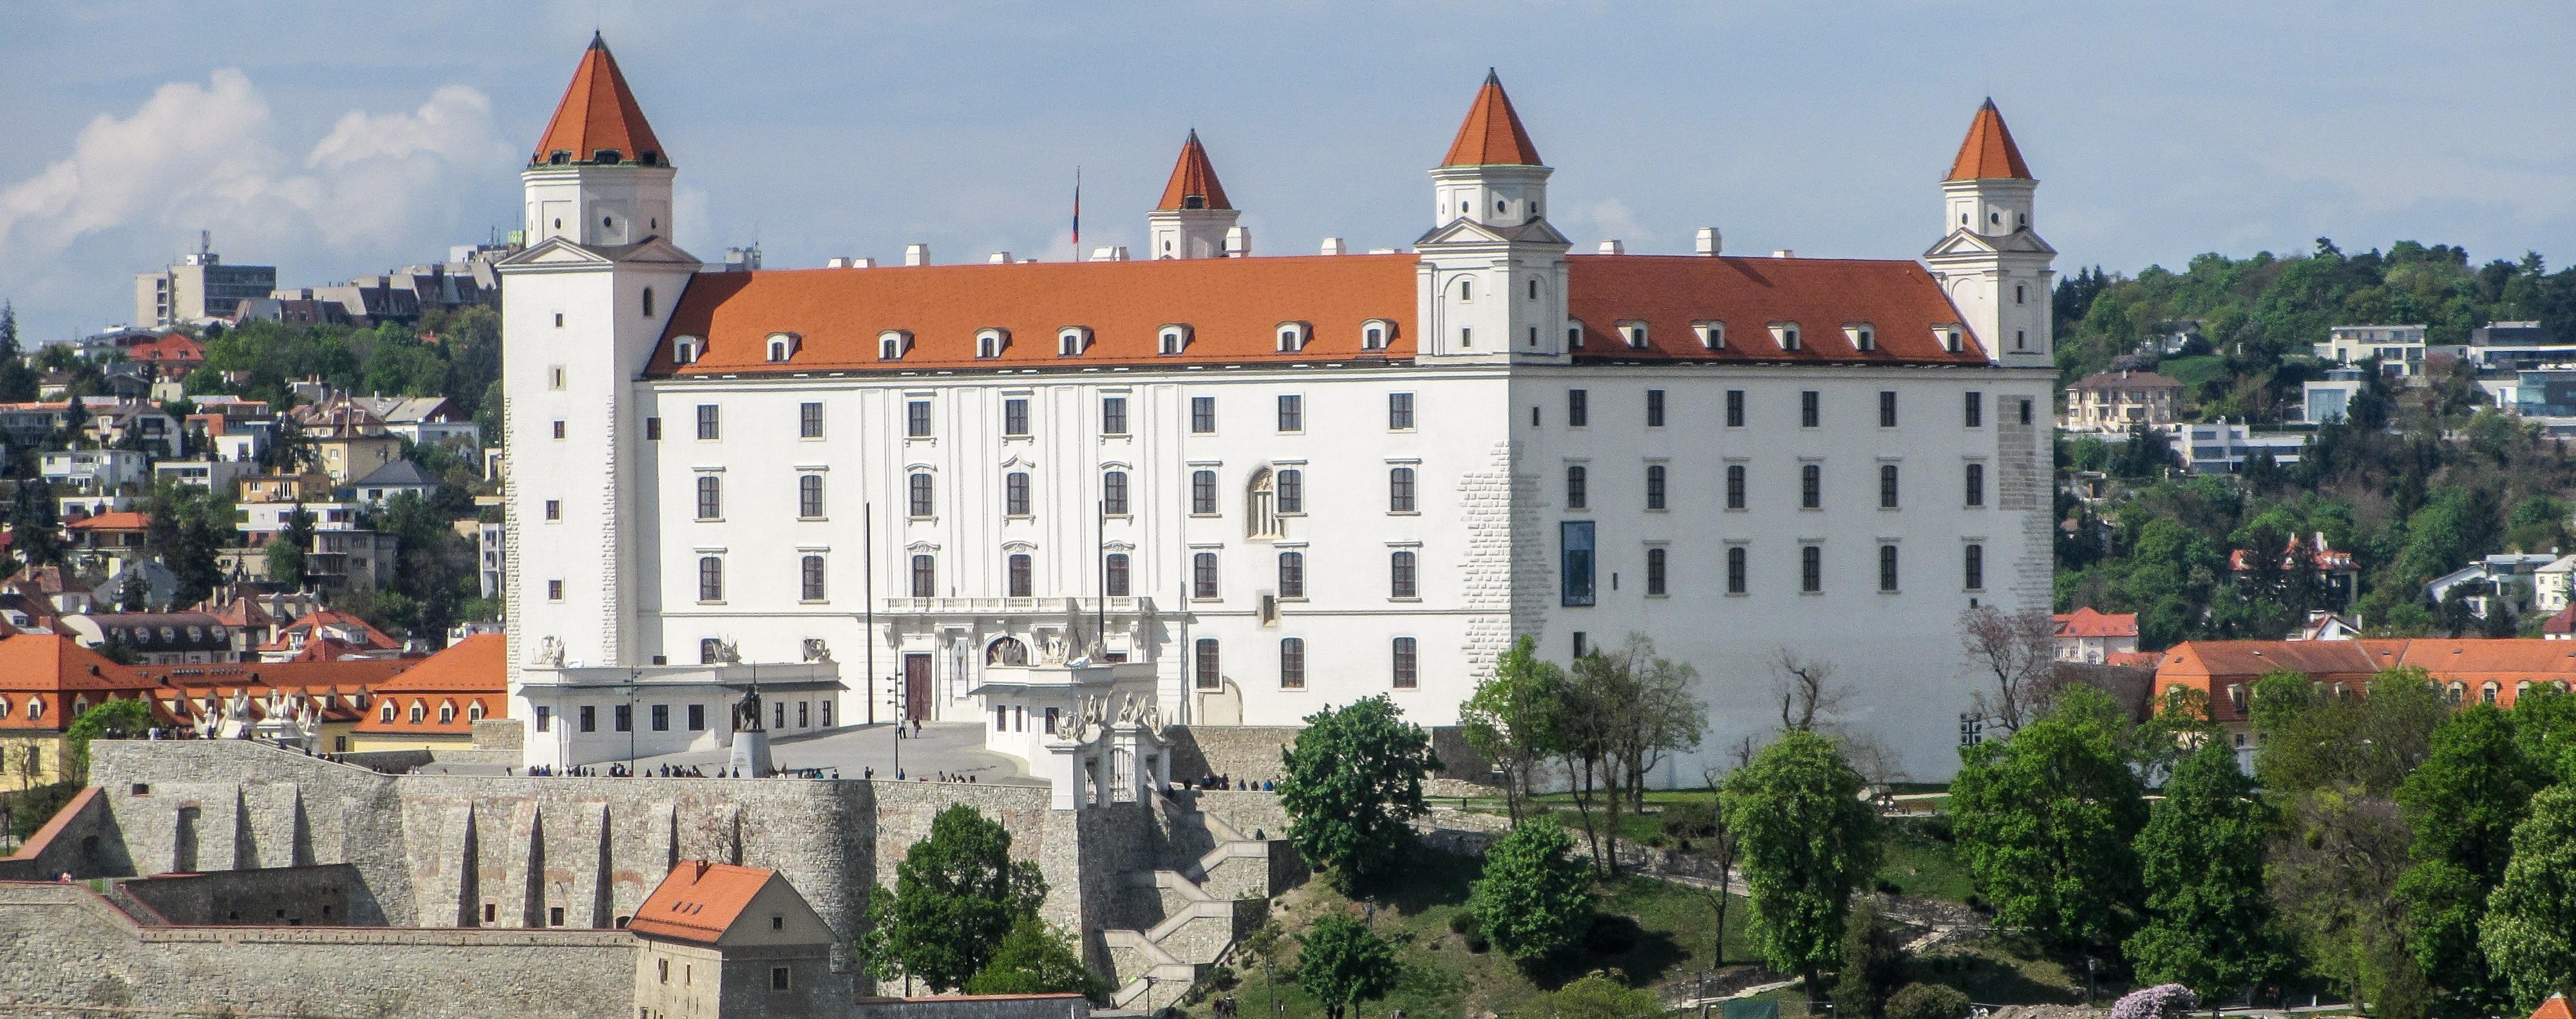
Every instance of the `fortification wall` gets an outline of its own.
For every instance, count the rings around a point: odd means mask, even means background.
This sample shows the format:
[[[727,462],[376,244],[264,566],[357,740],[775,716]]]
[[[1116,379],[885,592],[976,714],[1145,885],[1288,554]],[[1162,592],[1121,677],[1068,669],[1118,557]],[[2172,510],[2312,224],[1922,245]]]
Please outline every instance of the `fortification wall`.
[[[77,877],[130,874],[134,872],[115,822],[96,786],[81,790],[12,855],[0,858],[0,880],[50,880],[67,873]]]
[[[355,868],[347,864],[326,864],[309,867],[269,868],[155,876],[116,881],[109,896],[121,906],[140,905],[126,910],[144,924],[203,925],[346,926],[365,887]]]

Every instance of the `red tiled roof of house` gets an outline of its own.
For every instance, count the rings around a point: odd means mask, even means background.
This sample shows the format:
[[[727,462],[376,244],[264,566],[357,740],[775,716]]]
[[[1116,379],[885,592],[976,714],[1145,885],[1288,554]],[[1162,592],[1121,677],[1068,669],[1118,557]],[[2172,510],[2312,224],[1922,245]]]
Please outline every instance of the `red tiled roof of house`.
[[[2161,662],[2164,656],[2161,652],[2145,651],[2117,652],[2106,656],[2103,664],[2120,667],[2153,669]]]
[[[296,640],[333,640],[356,649],[383,651],[399,649],[401,645],[362,619],[350,614],[328,609],[320,609],[279,628],[273,640],[257,649],[264,651],[281,651],[300,646]],[[327,627],[357,639],[347,640],[330,636],[322,631]]]
[[[667,158],[603,40],[596,32],[566,91],[531,156],[530,166],[546,163],[554,152],[568,153],[569,162],[590,162],[602,150],[616,151],[618,160],[668,164]]]
[[[2563,634],[2576,633],[2576,605],[2571,605],[2549,617],[2542,625],[2542,632],[2546,634]]]
[[[2099,612],[2087,606],[2070,613],[2053,616],[2057,636],[2065,638],[2095,638],[2134,637],[2138,635],[2137,616],[2133,613],[2108,614]]]
[[[1189,133],[1158,206],[1157,210],[1178,210],[1186,208],[1231,209],[1223,188],[1197,135],[1193,128]],[[1192,205],[1187,200],[1193,197],[1201,199],[1200,204]]]
[[[1988,179],[1992,178],[2031,179],[2031,174],[1993,100],[1989,97],[1977,112],[1947,178],[1951,180]]]
[[[1442,166],[1512,165],[1542,165],[1534,146],[1495,73],[1490,70],[1443,161]]]
[[[356,731],[381,734],[432,734],[470,736],[479,705],[481,718],[508,718],[506,640],[502,634],[478,634],[457,643],[372,686],[376,709],[360,720]],[[420,721],[412,721],[410,708],[416,701],[422,708]],[[441,708],[452,708],[452,719],[441,722]],[[389,721],[381,709],[393,705],[394,715]]]
[[[132,511],[114,511],[89,516],[66,525],[70,531],[142,531],[148,527],[150,518],[144,513]]]
[[[2190,641],[2165,651],[2157,668],[2156,687],[2159,694],[2173,685],[2188,685],[2212,694],[2213,706],[2222,720],[2242,718],[2218,696],[2224,685],[2250,684],[2266,672],[2293,671],[2322,683],[2344,683],[2357,690],[2374,674],[2393,667],[2421,667],[2437,684],[2461,683],[2465,700],[2479,699],[2485,683],[2496,683],[2498,705],[2511,708],[2523,683],[2576,685],[2576,642],[2526,638],[2420,638],[2337,641]]]
[[[697,860],[681,860],[638,908],[627,926],[638,935],[713,944],[728,930],[776,873],[771,870]]]
[[[0,729],[32,729],[61,730],[76,717],[76,700],[85,699],[93,704],[112,696],[139,696],[153,685],[128,669],[57,634],[20,634],[0,639],[0,701],[7,705],[0,713]],[[42,704],[42,711],[30,719],[29,704]]]
[[[1987,360],[1976,338],[1924,266],[1909,260],[1872,260],[1632,255],[1577,255],[1568,257],[1569,316],[1580,321],[1584,339],[1578,361],[1786,362],[1984,365]],[[1708,350],[1694,328],[1703,321],[1723,324],[1723,347]],[[1631,349],[1619,326],[1628,322],[1646,322],[1648,346]],[[1798,350],[1788,350],[1770,331],[1773,324],[1797,326]],[[1860,351],[1845,327],[1869,326],[1873,350]],[[1955,327],[1962,335],[1959,352],[1948,352],[1938,333]]]
[[[2576,1015],[2572,1015],[2569,1005],[2563,994],[2553,994],[2537,1007],[2530,1019],[2576,1019]]]
[[[2169,389],[2178,390],[2184,387],[2182,382],[2155,372],[2139,371],[2120,371],[2116,372],[2100,372],[2085,376],[2068,387],[2078,390],[2123,389]]]
[[[205,358],[203,345],[181,334],[173,333],[150,342],[136,345],[127,349],[125,353],[129,360],[140,362],[202,363]]]

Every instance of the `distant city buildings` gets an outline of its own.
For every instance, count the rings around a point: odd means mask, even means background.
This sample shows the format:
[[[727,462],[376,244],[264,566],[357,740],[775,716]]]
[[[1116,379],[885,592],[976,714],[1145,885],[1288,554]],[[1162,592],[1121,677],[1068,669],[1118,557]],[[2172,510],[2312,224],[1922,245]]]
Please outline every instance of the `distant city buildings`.
[[[2375,359],[2379,362],[2381,374],[2395,376],[2415,376],[2423,373],[2426,354],[2425,325],[2360,325],[2331,327],[2327,341],[2313,345],[2314,357],[2339,365],[2352,365]]]
[[[201,235],[200,250],[160,270],[137,273],[135,280],[134,323],[155,328],[232,319],[244,301],[265,298],[278,286],[275,266],[224,264]]]
[[[2125,432],[2137,426],[2160,428],[2176,421],[2183,384],[2175,379],[2149,371],[2121,371],[2090,374],[2067,388],[2065,410],[2060,427],[2076,431]]]

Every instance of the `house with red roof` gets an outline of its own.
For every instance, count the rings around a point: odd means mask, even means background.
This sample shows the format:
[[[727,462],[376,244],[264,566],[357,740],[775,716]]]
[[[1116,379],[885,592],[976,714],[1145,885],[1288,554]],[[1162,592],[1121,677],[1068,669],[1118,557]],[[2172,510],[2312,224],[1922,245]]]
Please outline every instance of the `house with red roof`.
[[[205,351],[201,343],[183,334],[171,333],[149,342],[128,347],[125,352],[128,361],[147,367],[156,378],[174,380],[181,379],[206,362]]]
[[[58,634],[22,634],[0,638],[0,778],[22,785],[54,782],[66,777],[65,729],[85,711],[111,698],[149,699],[155,685],[135,672]]]
[[[2053,615],[2057,660],[2104,665],[2114,658],[2137,651],[2138,627],[2136,613],[2107,614],[2099,612],[2086,605],[2073,612]]]
[[[2156,665],[2154,692],[2160,702],[2174,688],[2190,689],[2207,698],[2212,720],[2224,727],[2249,762],[2255,735],[2250,721],[2256,683],[2267,673],[2288,672],[2305,676],[2317,695],[2340,698],[2364,695],[2373,676],[2392,668],[2419,667],[2448,703],[2458,706],[2481,702],[2510,710],[2523,696],[2541,691],[2567,693],[2576,688],[2576,642],[2534,638],[2366,639],[2353,640],[2285,641],[2188,641],[2162,652]]]
[[[752,1015],[822,1019],[850,1015],[855,989],[851,975],[834,971],[830,957],[837,935],[788,881],[773,870],[700,860],[681,860],[638,908],[626,927],[639,941],[636,1001],[640,1014],[680,1016]],[[560,915],[547,921],[560,927]]]
[[[509,717],[505,638],[500,634],[478,634],[458,642],[373,685],[371,710],[352,729],[353,745],[360,750],[425,749],[464,749],[472,746],[475,722]]]
[[[358,617],[332,609],[319,609],[276,629],[274,638],[256,648],[260,661],[271,662],[400,656],[402,644]]]

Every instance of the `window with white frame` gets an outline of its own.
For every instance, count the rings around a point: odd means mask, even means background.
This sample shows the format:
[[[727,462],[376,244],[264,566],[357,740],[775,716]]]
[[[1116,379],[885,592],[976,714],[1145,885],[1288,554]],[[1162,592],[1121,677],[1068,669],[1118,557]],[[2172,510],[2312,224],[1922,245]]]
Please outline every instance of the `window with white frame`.
[[[1951,353],[1960,353],[1963,347],[1962,330],[1955,326],[1947,326],[1935,330],[1937,339],[1944,351]]]
[[[1101,431],[1104,436],[1125,436],[1129,428],[1126,396],[1103,396],[1101,407]]]
[[[1567,349],[1581,349],[1584,345],[1584,324],[1579,320],[1571,320],[1567,328]]]
[[[1213,638],[1200,638],[1194,642],[1193,655],[1193,665],[1194,681],[1197,688],[1203,690],[1214,690],[1222,688],[1222,676],[1219,657],[1219,642]]]
[[[1398,465],[1390,468],[1388,476],[1388,513],[1408,514],[1418,512],[1416,496],[1416,468],[1409,466]]]
[[[694,363],[699,359],[702,349],[702,342],[698,337],[684,335],[675,338],[673,345],[673,364],[678,365],[686,365]]]
[[[1417,689],[1419,680],[1418,669],[1418,647],[1416,638],[1405,636],[1393,638],[1391,646],[1391,686],[1396,689]]]
[[[1129,489],[1129,479],[1126,471],[1113,469],[1104,472],[1102,479],[1102,511],[1105,515],[1124,516],[1130,512]]]
[[[1785,352],[1794,352],[1802,349],[1798,324],[1790,322],[1777,322],[1769,324],[1769,330],[1778,348]]]
[[[807,602],[819,602],[826,599],[826,574],[824,556],[816,554],[806,554],[800,558],[800,599]]]
[[[878,340],[878,356],[880,360],[900,360],[908,353],[912,344],[912,334],[905,330],[887,330],[880,332]]]
[[[992,359],[1000,357],[1009,344],[1009,330],[994,328],[987,328],[976,331],[976,358],[981,359]]]
[[[1281,394],[1276,397],[1276,430],[1282,433],[1295,433],[1303,431],[1303,412],[1302,396],[1295,394]]]
[[[1296,515],[1304,513],[1303,502],[1302,468],[1289,467],[1278,470],[1275,479],[1277,510],[1281,515]]]
[[[799,411],[799,437],[807,439],[824,438],[824,405],[820,402],[800,402]]]
[[[1069,326],[1059,330],[1059,356],[1066,357],[1079,356],[1085,352],[1090,344],[1092,333],[1088,327]]]
[[[1005,479],[1005,505],[1006,517],[1027,517],[1032,514],[1031,495],[1031,482],[1029,473],[1024,471],[1007,472]]]
[[[1361,338],[1361,349],[1368,351],[1383,350],[1387,348],[1394,334],[1393,322],[1381,319],[1370,319],[1362,323]]]
[[[818,519],[825,516],[823,475],[809,473],[798,476],[798,516],[803,519]]]
[[[1299,551],[1281,551],[1277,558],[1277,572],[1278,596],[1282,599],[1303,599],[1306,595],[1304,561],[1303,553]]]
[[[1167,324],[1158,330],[1158,353],[1166,356],[1183,354],[1190,343],[1192,330],[1190,326],[1183,324]]]
[[[724,601],[724,576],[723,561],[720,556],[708,555],[700,557],[698,564],[699,584],[699,601],[708,603]]]
[[[772,363],[781,363],[789,361],[798,351],[802,337],[794,333],[772,333],[767,338],[767,360]]]
[[[1192,561],[1192,598],[1197,599],[1215,599],[1219,597],[1218,554],[1212,550],[1194,553]]]
[[[934,555],[926,554],[915,554],[910,557],[910,591],[913,598],[927,598],[936,596],[936,567]]]
[[[1027,437],[1030,433],[1029,399],[1025,397],[1010,397],[1003,400],[1003,433],[1005,437]]]
[[[1033,597],[1033,557],[1026,553],[1015,553],[1007,556],[1006,569],[1007,596],[1023,598]]]
[[[1303,689],[1305,685],[1305,651],[1303,638],[1290,637],[1280,640],[1280,661],[1279,688],[1292,690]]]
[[[1309,323],[1292,321],[1280,323],[1276,328],[1277,352],[1297,352],[1302,350],[1311,332]]]
[[[702,473],[695,478],[696,498],[696,518],[700,520],[713,520],[722,518],[722,476],[714,473]]]
[[[1191,472],[1191,512],[1195,515],[1207,516],[1218,513],[1217,477],[1215,470],[1202,469]]]
[[[907,484],[908,506],[909,515],[916,518],[926,518],[934,515],[935,509],[934,491],[935,487],[933,476],[929,471],[913,471],[908,477]]]
[[[1389,393],[1388,400],[1388,427],[1390,431],[1409,431],[1415,429],[1415,407],[1414,394],[1409,392]]]
[[[1694,323],[1693,329],[1704,349],[1711,350],[1725,350],[1725,324],[1719,321],[1702,321]]]
[[[913,399],[906,402],[906,434],[908,438],[929,438],[932,434],[932,409],[930,401],[926,399]]]
[[[1665,597],[1668,593],[1667,547],[1650,545],[1645,551],[1646,581],[1646,596],[1651,597]]]
[[[1648,346],[1648,325],[1642,321],[1628,321],[1619,323],[1617,327],[1622,338],[1631,349],[1642,349]]]
[[[1398,549],[1390,553],[1390,581],[1389,598],[1396,600],[1411,600],[1419,598],[1418,553],[1408,549]]]
[[[1843,326],[1847,339],[1857,352],[1871,352],[1876,349],[1874,327],[1866,323],[1856,323]]]

